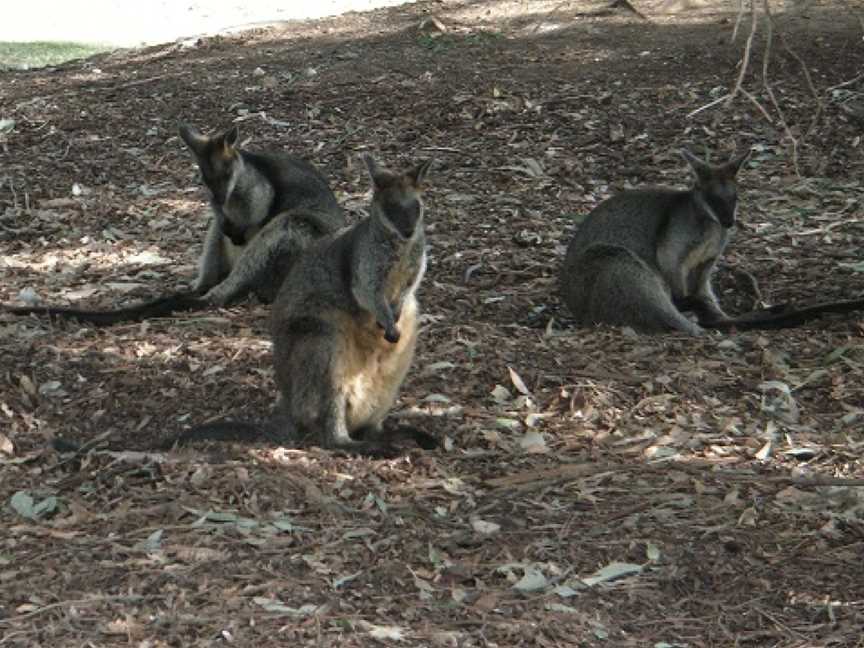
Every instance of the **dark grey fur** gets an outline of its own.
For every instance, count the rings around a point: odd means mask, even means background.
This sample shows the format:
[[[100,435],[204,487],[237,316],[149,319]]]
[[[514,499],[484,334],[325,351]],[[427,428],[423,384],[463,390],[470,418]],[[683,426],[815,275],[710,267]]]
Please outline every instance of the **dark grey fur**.
[[[365,161],[375,186],[368,217],[352,227],[315,242],[289,270],[273,308],[272,327],[276,379],[281,395],[277,415],[266,425],[220,422],[191,429],[180,440],[264,437],[292,442],[311,439],[324,447],[370,454],[389,454],[390,448],[382,425],[412,361],[418,328],[418,307],[415,294],[426,268],[421,187],[429,166],[428,162],[407,173],[397,174],[381,167],[369,156]],[[435,447],[433,436],[403,426],[396,433],[411,436],[423,447]]]
[[[297,157],[279,153],[256,153],[236,147],[239,134],[236,126],[213,137],[206,137],[188,125],[181,125],[180,135],[195,157],[205,184],[211,195],[212,216],[200,261],[195,290],[204,293],[207,301],[216,305],[226,305],[252,292],[267,304],[273,300],[291,263],[312,241],[345,225],[344,214],[326,180],[311,164]],[[226,246],[240,249],[234,260],[226,253]]]
[[[644,332],[680,331],[695,335],[703,332],[703,328],[686,317],[681,310],[692,310],[703,324],[727,320],[712,290],[711,275],[729,240],[737,209],[737,185],[735,177],[747,154],[719,166],[712,166],[684,150],[683,155],[695,173],[696,181],[690,190],[652,189],[625,191],[601,203],[577,229],[569,245],[560,276],[561,296],[580,325],[610,324],[631,326]]]
[[[280,153],[254,153],[237,147],[238,131],[236,126],[213,137],[206,137],[188,125],[181,125],[180,136],[194,154],[204,181],[211,194],[212,217],[205,239],[197,278],[191,290],[161,296],[150,300],[111,310],[91,310],[50,306],[42,307],[2,307],[5,311],[21,315],[36,314],[61,319],[73,319],[101,326],[167,315],[180,311],[198,310],[212,305],[223,306],[239,300],[253,292],[265,303],[272,302],[292,262],[314,241],[345,226],[344,214],[326,180],[313,166],[300,158]],[[233,257],[228,254],[229,247],[237,253]]]

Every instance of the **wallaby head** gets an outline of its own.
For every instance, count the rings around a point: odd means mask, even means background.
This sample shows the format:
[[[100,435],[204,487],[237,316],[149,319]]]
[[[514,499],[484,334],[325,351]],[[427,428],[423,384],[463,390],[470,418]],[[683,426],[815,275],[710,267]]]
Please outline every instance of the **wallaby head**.
[[[736,177],[740,168],[749,155],[748,151],[724,164],[715,166],[697,157],[686,149],[682,149],[681,154],[693,169],[696,179],[693,189],[693,195],[702,211],[710,218],[726,228],[731,228],[735,223],[737,208],[737,184]]]
[[[378,222],[395,231],[403,238],[410,238],[414,233],[418,223],[422,221],[423,207],[421,197],[424,180],[432,164],[432,160],[425,161],[406,173],[398,174],[380,165],[372,156],[367,154],[362,157],[366,165],[373,183],[373,196],[370,208],[370,215],[374,221]]]
[[[236,181],[239,172],[242,168],[243,162],[236,144],[239,137],[239,131],[236,125],[221,133],[211,137],[204,135],[191,126],[183,123],[179,129],[180,136],[195,156],[205,184],[212,193],[214,201],[220,205],[224,205],[228,199]]]

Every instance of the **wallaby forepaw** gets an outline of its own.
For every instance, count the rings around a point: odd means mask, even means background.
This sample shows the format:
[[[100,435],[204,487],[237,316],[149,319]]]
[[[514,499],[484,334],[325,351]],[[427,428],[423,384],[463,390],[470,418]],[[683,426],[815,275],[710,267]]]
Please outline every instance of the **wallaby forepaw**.
[[[203,296],[207,294],[210,287],[217,282],[209,280],[203,279],[198,279],[191,285],[190,289],[192,293],[199,296]]]
[[[399,342],[401,335],[400,331],[396,327],[391,329],[385,329],[384,337],[387,342],[394,344]]]
[[[720,324],[731,321],[732,318],[730,317],[724,312],[720,310],[710,310],[707,312],[700,315],[697,319],[698,323],[703,326],[709,327],[714,324]]]

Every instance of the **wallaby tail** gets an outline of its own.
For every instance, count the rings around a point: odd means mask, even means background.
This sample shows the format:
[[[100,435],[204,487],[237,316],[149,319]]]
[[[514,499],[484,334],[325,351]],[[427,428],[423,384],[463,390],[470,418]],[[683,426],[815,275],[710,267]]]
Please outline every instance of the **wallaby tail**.
[[[858,299],[830,302],[823,302],[800,308],[796,308],[788,303],[754,311],[726,320],[714,322],[700,322],[702,327],[725,331],[734,329],[739,330],[764,330],[792,328],[816,319],[827,313],[845,314],[864,309],[864,296]]]
[[[248,443],[257,441],[291,446],[306,445],[311,439],[296,438],[283,419],[276,417],[265,422],[253,422],[220,420],[196,426],[180,433],[161,444],[161,449],[168,450],[176,446],[183,446],[190,443],[207,441]],[[392,442],[404,439],[412,441],[422,449],[433,450],[440,446],[439,440],[431,434],[408,425],[400,424],[387,424],[382,431],[364,430],[359,431],[360,438],[348,446],[332,448],[355,454],[376,457],[395,457],[403,452]]]
[[[385,439],[391,442],[400,439],[407,439],[411,440],[419,447],[426,450],[432,450],[437,449],[441,445],[439,440],[434,436],[413,426],[402,424],[399,424],[390,426],[384,425]]]
[[[289,439],[285,438],[284,431],[274,421],[254,422],[219,420],[209,423],[198,425],[175,435],[161,445],[162,449],[167,450],[177,446],[183,446],[190,443],[206,441],[225,442],[252,442],[259,441],[284,443]]]
[[[43,307],[28,307],[0,306],[3,311],[19,315],[34,315],[47,316],[53,320],[72,319],[98,326],[109,326],[123,322],[135,322],[150,318],[168,316],[174,313],[194,310],[206,307],[208,303],[197,292],[187,291],[174,293],[136,304],[112,310],[96,310],[92,311],[81,309],[49,306]]]
[[[275,421],[269,421],[260,423],[221,420],[199,425],[174,435],[156,446],[156,450],[170,450],[177,446],[183,446],[189,443],[205,441],[228,442],[252,442],[256,441],[285,442]],[[83,444],[59,437],[55,437],[51,442],[53,449],[62,453],[83,453],[103,440],[107,435],[103,434]]]
[[[167,451],[191,443],[209,441],[246,443],[259,441],[284,445],[296,445],[297,440],[287,433],[285,424],[277,417],[263,422],[253,422],[221,420],[199,425],[174,435],[158,445],[157,450]],[[402,452],[391,443],[399,438],[413,440],[421,449],[434,450],[440,446],[439,440],[430,434],[407,424],[387,425],[382,435],[358,441],[356,445],[343,450],[352,451],[357,454],[382,457],[394,457]],[[56,437],[51,444],[56,451],[67,453],[83,453],[105,436],[80,444]]]

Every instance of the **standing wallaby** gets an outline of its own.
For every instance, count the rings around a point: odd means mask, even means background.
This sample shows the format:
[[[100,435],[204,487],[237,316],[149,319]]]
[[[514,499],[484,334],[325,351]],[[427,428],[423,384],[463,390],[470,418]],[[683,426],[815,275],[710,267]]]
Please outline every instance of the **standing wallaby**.
[[[273,308],[272,329],[276,380],[282,395],[274,421],[265,426],[246,423],[218,422],[193,428],[179,437],[180,442],[198,439],[249,439],[262,434],[274,440],[300,441],[311,437],[324,447],[366,454],[388,454],[392,449],[381,426],[411,365],[417,338],[419,309],[415,294],[425,270],[426,260],[421,189],[431,162],[425,162],[403,175],[383,168],[370,156],[363,157],[372,179],[374,190],[368,217],[352,227],[315,243],[304,253],[287,275]],[[412,437],[421,447],[436,447],[434,437],[404,425],[395,431]]]
[[[626,191],[609,198],[592,211],[578,228],[568,248],[561,272],[560,283],[562,298],[580,325],[608,324],[627,325],[644,332],[680,331],[695,335],[703,332],[703,328],[683,315],[682,310],[694,311],[701,325],[728,320],[711,288],[711,275],[730,238],[730,230],[735,224],[737,205],[736,175],[749,152],[719,166],[712,166],[685,150],[681,153],[696,175],[694,186],[689,190],[651,189]]]
[[[189,125],[180,125],[179,134],[194,155],[211,198],[212,216],[200,258],[198,276],[191,290],[167,295],[114,310],[98,311],[56,307],[5,307],[6,311],[18,314],[40,314],[104,325],[169,314],[181,310],[192,310],[212,305],[223,306],[238,300],[253,292],[265,303],[272,302],[290,265],[311,242],[344,226],[345,218],[325,178],[307,162],[297,157],[278,153],[256,153],[236,147],[239,132],[236,126],[213,137],[206,137]]]

